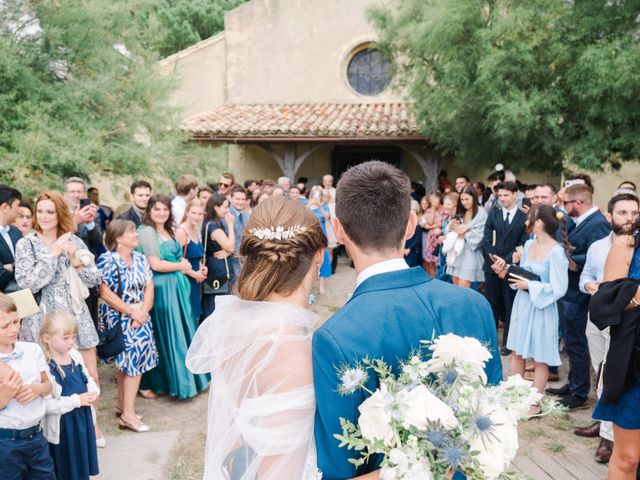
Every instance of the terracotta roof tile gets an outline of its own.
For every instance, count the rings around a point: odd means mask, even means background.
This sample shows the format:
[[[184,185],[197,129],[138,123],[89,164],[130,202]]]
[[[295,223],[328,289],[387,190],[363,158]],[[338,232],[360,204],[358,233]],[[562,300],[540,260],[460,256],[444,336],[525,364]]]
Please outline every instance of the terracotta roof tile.
[[[213,137],[224,140],[244,137],[259,138],[297,137],[304,138],[324,137],[357,138],[422,137],[409,103],[298,103],[296,104],[226,104],[213,111],[196,115],[186,120],[181,128],[198,138]]]

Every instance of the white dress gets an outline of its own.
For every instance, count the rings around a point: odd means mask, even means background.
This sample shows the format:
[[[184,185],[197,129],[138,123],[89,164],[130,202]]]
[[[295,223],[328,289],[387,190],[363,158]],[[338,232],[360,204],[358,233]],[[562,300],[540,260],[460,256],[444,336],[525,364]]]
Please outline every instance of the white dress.
[[[246,301],[230,295],[217,298],[216,311],[205,320],[198,330],[187,355],[186,365],[194,373],[212,373],[209,402],[208,425],[204,478],[208,480],[278,480],[285,479],[318,480],[322,477],[316,466],[313,432],[315,407],[311,354],[312,329],[316,319],[314,314],[302,307],[286,303]]]

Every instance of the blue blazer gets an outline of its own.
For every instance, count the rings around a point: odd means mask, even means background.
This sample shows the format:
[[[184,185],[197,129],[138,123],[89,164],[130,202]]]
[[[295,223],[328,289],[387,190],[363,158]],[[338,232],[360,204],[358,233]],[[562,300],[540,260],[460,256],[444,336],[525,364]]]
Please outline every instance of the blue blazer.
[[[377,464],[364,465],[357,470],[347,459],[357,456],[355,452],[338,447],[339,443],[332,435],[342,432],[339,421],[340,416],[356,424],[359,415],[358,406],[366,399],[362,391],[343,397],[337,393],[338,381],[335,367],[343,363],[352,363],[367,356],[372,359],[383,358],[398,374],[398,363],[420,347],[420,340],[427,340],[445,333],[453,333],[463,336],[473,336],[488,346],[493,356],[485,368],[490,383],[502,381],[502,365],[497,350],[497,333],[492,311],[486,299],[477,292],[432,279],[419,267],[380,274],[366,279],[356,290],[348,303],[313,334],[313,367],[316,401],[315,436],[319,467],[325,480],[345,479],[377,469]],[[372,391],[378,387],[377,379],[370,378],[368,388]]]
[[[586,257],[588,249],[594,242],[607,236],[611,231],[611,227],[605,216],[600,211],[596,211],[579,224],[574,227],[568,234],[568,240],[573,250],[571,253],[571,257],[578,266],[578,272],[569,271],[569,284],[567,292],[563,298],[563,300],[575,303],[581,303],[588,304],[590,296],[583,293],[579,290],[579,281],[580,275],[586,262]]]

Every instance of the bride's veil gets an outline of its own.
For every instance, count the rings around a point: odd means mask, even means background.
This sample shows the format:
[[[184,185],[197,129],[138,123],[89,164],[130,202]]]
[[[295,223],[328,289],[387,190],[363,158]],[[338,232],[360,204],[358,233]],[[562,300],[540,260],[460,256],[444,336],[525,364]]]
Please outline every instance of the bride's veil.
[[[244,301],[234,296],[216,297],[216,311],[199,328],[187,355],[186,364],[193,373],[212,373],[209,402],[208,431],[204,479],[264,480],[300,479],[306,477],[305,470],[313,440],[313,424],[315,404],[312,377],[311,352],[311,337],[315,316],[304,308],[284,303]]]

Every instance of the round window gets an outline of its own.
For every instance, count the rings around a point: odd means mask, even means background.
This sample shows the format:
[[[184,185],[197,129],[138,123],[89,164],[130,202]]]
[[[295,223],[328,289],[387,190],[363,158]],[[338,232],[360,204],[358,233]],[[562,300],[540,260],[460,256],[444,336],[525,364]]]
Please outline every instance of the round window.
[[[348,65],[347,72],[348,81],[352,88],[357,92],[364,95],[374,95],[378,94],[388,87],[392,78],[392,68],[391,63],[379,50],[372,48],[366,48],[356,53],[351,59]]]

